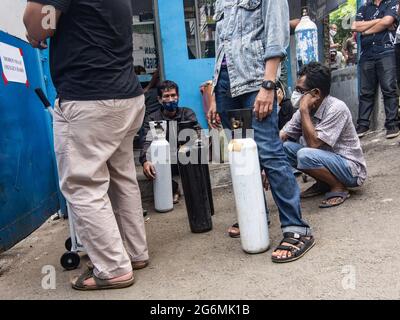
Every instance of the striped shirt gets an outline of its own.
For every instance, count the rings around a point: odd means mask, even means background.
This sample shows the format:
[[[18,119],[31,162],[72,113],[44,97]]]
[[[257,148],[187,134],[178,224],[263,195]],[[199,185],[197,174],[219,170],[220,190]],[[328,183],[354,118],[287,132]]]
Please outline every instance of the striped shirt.
[[[351,113],[346,104],[342,101],[331,96],[327,96],[319,108],[311,117],[317,136],[324,144],[320,149],[332,152],[339,155],[347,160],[353,176],[358,178],[358,184],[362,185],[367,177],[367,169],[365,160],[359,139],[356,132],[352,119]],[[289,122],[284,126],[283,131],[290,137],[297,140],[303,135],[302,128],[300,111],[297,111]]]

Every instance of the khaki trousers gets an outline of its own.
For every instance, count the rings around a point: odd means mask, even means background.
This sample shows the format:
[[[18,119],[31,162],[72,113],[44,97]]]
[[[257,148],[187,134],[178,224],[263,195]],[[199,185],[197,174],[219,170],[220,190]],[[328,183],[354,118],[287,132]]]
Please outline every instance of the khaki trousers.
[[[108,279],[126,274],[132,270],[131,261],[140,261],[149,259],[142,208],[141,197],[135,170],[133,150],[133,138],[142,125],[145,111],[143,95],[135,98],[122,100],[90,101],[56,101],[54,116],[54,140],[61,190],[67,201],[70,212],[73,216],[77,233],[86,251],[94,266],[95,275],[102,279]]]

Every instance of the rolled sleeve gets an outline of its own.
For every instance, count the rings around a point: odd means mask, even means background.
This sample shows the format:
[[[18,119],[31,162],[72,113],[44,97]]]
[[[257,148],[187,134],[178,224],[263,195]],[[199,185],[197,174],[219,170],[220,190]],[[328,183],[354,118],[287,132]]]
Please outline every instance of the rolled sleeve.
[[[287,1],[280,1],[264,0],[262,6],[265,28],[265,33],[266,45],[264,55],[264,59],[265,61],[270,59],[280,57],[282,60],[286,57],[287,53],[286,49],[288,48],[290,39],[289,7]]]
[[[71,3],[71,0],[28,0],[28,2],[33,2],[45,5],[49,5],[54,6],[55,9],[59,10],[63,13],[66,13],[68,10]]]
[[[397,22],[399,17],[398,16],[397,9],[398,3],[397,5],[397,0],[391,0],[387,8],[384,13],[384,16],[389,16],[393,17]]]

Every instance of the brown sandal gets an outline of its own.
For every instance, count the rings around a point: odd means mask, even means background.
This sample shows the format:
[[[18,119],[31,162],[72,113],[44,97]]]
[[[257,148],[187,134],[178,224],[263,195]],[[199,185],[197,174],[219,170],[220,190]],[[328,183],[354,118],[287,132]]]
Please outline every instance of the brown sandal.
[[[111,289],[117,289],[126,288],[133,285],[135,280],[134,276],[127,280],[115,282],[112,282],[109,280],[100,279],[95,276],[92,270],[89,269],[75,280],[70,284],[72,284],[72,288],[77,290],[84,291],[100,290]],[[84,281],[89,279],[93,278],[95,282],[95,286],[89,286],[84,284]]]

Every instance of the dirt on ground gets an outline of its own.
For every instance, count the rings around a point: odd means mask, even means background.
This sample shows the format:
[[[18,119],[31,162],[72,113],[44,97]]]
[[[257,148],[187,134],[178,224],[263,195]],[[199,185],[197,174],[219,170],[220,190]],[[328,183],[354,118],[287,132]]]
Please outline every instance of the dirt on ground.
[[[84,272],[86,259],[83,255],[80,268],[73,271],[64,271],[59,262],[61,256],[65,251],[64,242],[68,235],[68,221],[62,220],[48,221],[38,230],[10,250],[0,255],[0,299],[183,299],[400,299],[400,280],[397,276],[400,265],[400,257],[396,247],[400,240],[400,199],[399,192],[400,170],[400,148],[397,140],[387,141],[380,136],[367,138],[365,145],[369,177],[364,186],[351,192],[351,198],[338,208],[318,209],[322,196],[302,201],[303,215],[312,227],[316,238],[316,246],[300,260],[286,264],[274,264],[271,260],[271,250],[279,244],[281,233],[277,209],[268,191],[268,199],[271,215],[270,237],[272,248],[265,253],[252,255],[242,252],[240,239],[232,239],[227,234],[227,228],[237,220],[232,188],[220,189],[214,192],[215,215],[213,219],[213,230],[203,234],[194,234],[190,232],[184,201],[175,207],[174,211],[164,214],[154,212],[151,204],[144,204],[150,209],[146,225],[151,263],[148,268],[135,272],[136,282],[132,287],[121,290],[90,292],[77,292],[70,287],[70,278]],[[54,266],[56,289],[43,287],[43,281],[49,267]],[[313,182],[303,183],[299,177],[298,182],[303,191]]]

